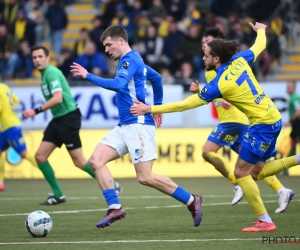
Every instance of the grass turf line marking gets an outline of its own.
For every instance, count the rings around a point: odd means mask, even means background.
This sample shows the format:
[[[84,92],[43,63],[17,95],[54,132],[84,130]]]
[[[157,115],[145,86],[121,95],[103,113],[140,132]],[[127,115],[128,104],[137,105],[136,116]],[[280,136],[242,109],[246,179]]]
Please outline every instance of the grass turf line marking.
[[[231,239],[184,239],[164,240],[125,240],[105,241],[79,241],[59,242],[50,242],[52,241],[46,242],[10,242],[4,243],[6,242],[0,242],[0,245],[29,245],[50,244],[97,244],[126,243],[140,243],[169,242],[197,242],[218,241],[254,241],[263,240],[260,238],[235,238]]]
[[[103,208],[99,209],[93,209],[79,210],[75,210],[55,211],[44,211],[50,214],[69,214],[87,212],[94,212],[107,211],[107,208]],[[136,207],[124,207],[125,210],[129,210],[148,209],[155,209],[170,208],[174,208],[187,207],[184,205],[170,205],[166,206],[156,206]],[[231,202],[223,202],[219,203],[205,203],[201,205],[203,206],[215,206],[230,205],[232,206]],[[0,217],[5,217],[22,216],[26,216],[30,213],[28,212],[29,213],[25,213],[5,214],[0,214]],[[266,200],[268,201],[264,201],[264,203],[276,203],[279,201],[277,200]],[[248,202],[239,202],[239,205],[248,205]],[[293,200],[293,202],[300,202],[300,200]]]
[[[164,199],[169,197],[167,196],[124,196],[120,195],[120,199],[122,200],[122,199],[126,200],[127,198],[128,200],[135,199]],[[26,200],[39,200],[42,198],[32,197],[0,197],[0,201],[16,201],[21,200],[19,201]],[[101,196],[81,197],[67,197],[69,196],[65,197],[69,200],[98,200],[103,198]],[[210,198],[225,198],[229,197],[232,198],[232,195],[206,195],[201,194],[205,199]],[[261,197],[276,197],[279,195],[275,194],[268,194],[264,195],[261,195]]]

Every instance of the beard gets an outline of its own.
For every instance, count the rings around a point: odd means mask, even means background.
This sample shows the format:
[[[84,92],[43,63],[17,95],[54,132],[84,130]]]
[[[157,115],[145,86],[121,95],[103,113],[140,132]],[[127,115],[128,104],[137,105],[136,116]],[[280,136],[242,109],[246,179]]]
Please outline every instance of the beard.
[[[212,63],[208,63],[207,65],[206,63],[205,70],[208,71],[216,70],[216,66]]]

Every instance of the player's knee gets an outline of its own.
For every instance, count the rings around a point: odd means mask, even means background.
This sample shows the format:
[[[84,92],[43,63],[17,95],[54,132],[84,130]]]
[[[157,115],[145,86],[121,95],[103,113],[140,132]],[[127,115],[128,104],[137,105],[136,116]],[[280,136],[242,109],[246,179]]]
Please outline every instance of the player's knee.
[[[38,152],[36,152],[35,157],[35,159],[38,164],[43,163],[47,161],[47,157],[45,157],[42,153]]]
[[[245,176],[245,174],[242,168],[236,167],[234,171],[235,178],[237,179],[241,178]]]
[[[95,171],[105,165],[106,163],[100,158],[92,155],[89,159],[88,162],[93,171]]]
[[[86,160],[85,159],[77,158],[72,158],[72,160],[75,166],[81,169],[83,169],[86,164]]]
[[[151,175],[141,175],[143,176],[139,176],[137,177],[140,184],[147,186],[152,186],[153,180],[153,179]]]
[[[208,152],[202,152],[202,156],[207,162],[208,160]]]

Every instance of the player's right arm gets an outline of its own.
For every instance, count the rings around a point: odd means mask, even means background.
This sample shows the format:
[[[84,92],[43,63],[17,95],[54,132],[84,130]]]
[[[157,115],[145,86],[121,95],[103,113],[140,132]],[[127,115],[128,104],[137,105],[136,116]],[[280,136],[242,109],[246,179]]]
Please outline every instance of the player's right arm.
[[[74,77],[79,76],[87,80],[100,87],[117,92],[124,88],[132,78],[136,71],[138,66],[134,59],[133,59],[128,56],[124,56],[120,62],[119,64],[122,64],[122,68],[118,69],[118,70],[114,79],[107,79],[96,76],[90,73],[84,68],[79,64],[73,62],[73,65],[71,65],[72,70],[70,71],[72,72]]]

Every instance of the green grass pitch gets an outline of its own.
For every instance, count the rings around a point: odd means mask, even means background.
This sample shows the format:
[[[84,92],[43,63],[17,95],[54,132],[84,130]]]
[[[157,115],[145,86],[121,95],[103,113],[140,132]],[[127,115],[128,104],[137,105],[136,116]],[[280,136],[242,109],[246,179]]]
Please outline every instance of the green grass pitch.
[[[285,186],[294,190],[296,194],[288,209],[283,214],[275,214],[274,211],[278,206],[276,193],[263,182],[258,182],[266,208],[277,226],[277,231],[270,233],[242,233],[241,230],[257,219],[244,198],[240,204],[234,206],[230,204],[233,194],[233,186],[224,178],[197,178],[173,179],[180,185],[192,192],[199,193],[203,196],[203,221],[199,227],[195,228],[190,214],[185,206],[153,189],[140,185],[136,179],[122,179],[116,180],[125,188],[119,199],[127,211],[126,219],[119,221],[104,229],[96,229],[95,224],[102,219],[106,212],[107,207],[95,180],[90,179],[78,180],[59,180],[67,198],[67,203],[55,206],[40,206],[38,203],[46,199],[49,188],[44,180],[6,180],[6,190],[0,193],[0,249],[7,249],[11,250],[20,249],[66,250],[89,249],[147,250],[218,249],[227,250],[236,249],[299,249],[299,244],[278,245],[266,243],[262,244],[262,237],[279,237],[290,236],[300,237],[300,223],[299,219],[300,203],[299,195],[300,191],[300,177],[278,177]],[[53,227],[51,232],[46,238],[33,238],[26,232],[24,224],[27,214],[36,210],[42,210],[49,213],[53,220]]]

